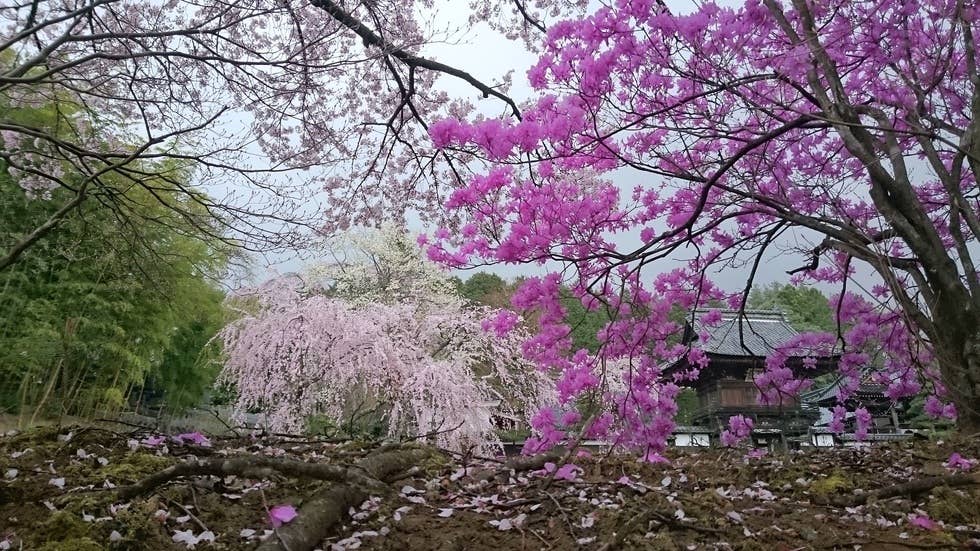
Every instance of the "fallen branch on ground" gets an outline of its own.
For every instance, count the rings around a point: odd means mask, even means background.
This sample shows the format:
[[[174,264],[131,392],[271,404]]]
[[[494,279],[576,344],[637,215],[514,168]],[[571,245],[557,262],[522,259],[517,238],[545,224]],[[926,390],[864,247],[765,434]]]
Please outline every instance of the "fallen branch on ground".
[[[278,475],[338,482],[360,481],[365,478],[363,474],[346,467],[334,465],[310,463],[286,459],[250,455],[224,458],[218,457],[203,459],[195,459],[174,465],[148,477],[136,484],[120,488],[118,492],[121,499],[127,500],[149,492],[169,482],[180,478],[211,475],[216,476],[234,475],[248,478],[265,479]]]
[[[867,493],[851,496],[838,500],[834,504],[841,506],[851,506],[862,505],[871,500],[879,500],[902,496],[914,496],[928,492],[935,488],[943,486],[953,487],[980,484],[980,473],[972,474],[965,474],[961,473],[943,476],[925,478],[882,488]]]
[[[352,465],[336,465],[312,463],[288,459],[249,455],[224,458],[196,459],[171,466],[135,484],[118,490],[119,498],[126,500],[148,493],[165,484],[181,478],[200,476],[225,476],[230,475],[258,479],[265,479],[280,476],[321,480],[333,483],[307,499],[295,521],[276,530],[276,536],[267,539],[260,545],[259,550],[307,551],[316,547],[345,516],[350,507],[360,505],[369,495],[391,492],[389,484],[402,478],[403,473],[427,461],[440,452],[430,448],[418,446],[394,446],[381,449],[364,457]]]
[[[332,485],[318,492],[302,506],[296,519],[292,522],[279,528],[275,538],[268,538],[259,546],[258,551],[307,551],[313,549],[330,534],[332,528],[343,520],[350,508],[358,506],[369,497],[371,489],[365,485],[349,482]],[[401,478],[400,474],[432,458],[435,451],[424,447],[409,447],[374,453],[360,460],[351,468],[362,472],[364,477],[387,488],[386,484]]]
[[[561,452],[555,451],[531,456],[517,457],[507,461],[498,468],[485,470],[478,472],[473,475],[474,479],[478,481],[489,481],[498,477],[506,477],[512,472],[522,472],[533,470],[542,469],[546,463],[559,461],[563,456]]]

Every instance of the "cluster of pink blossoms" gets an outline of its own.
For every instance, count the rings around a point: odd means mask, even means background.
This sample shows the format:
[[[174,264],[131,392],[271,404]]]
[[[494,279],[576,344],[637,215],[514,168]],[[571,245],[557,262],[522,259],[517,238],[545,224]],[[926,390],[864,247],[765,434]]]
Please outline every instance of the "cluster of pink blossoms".
[[[515,308],[537,312],[541,330],[524,344],[524,351],[541,369],[557,374],[560,405],[536,415],[529,450],[541,449],[569,439],[570,433],[602,437],[645,454],[662,450],[673,427],[677,381],[662,376],[663,369],[685,356],[695,370],[682,376],[693,380],[707,359],[696,346],[681,345],[677,312],[723,304],[734,309],[744,305],[747,289],[725,290],[712,281],[713,275],[740,269],[754,276],[783,241],[813,244],[802,249],[793,282],[834,284],[843,288],[831,301],[840,330],[837,334],[803,334],[767,358],[765,371],[756,377],[762,403],[777,403],[809,387],[807,372],[790,369],[789,358],[803,358],[803,368],[814,368],[818,357],[839,357],[839,404],[847,403],[869,375],[893,401],[927,392],[929,414],[956,417],[931,340],[922,338],[928,315],[910,316],[918,296],[929,291],[911,266],[920,247],[895,229],[875,189],[877,163],[855,146],[848,131],[826,123],[828,104],[862,107],[861,115],[879,126],[867,131],[913,157],[933,150],[948,162],[954,153],[940,140],[924,144],[907,129],[923,122],[919,112],[924,100],[946,127],[969,125],[968,76],[961,56],[945,64],[935,61],[936,50],[963,52],[962,13],[949,2],[924,2],[916,9],[888,0],[832,4],[806,2],[809,13],[755,0],[733,9],[706,3],[691,14],[677,15],[653,0],[616,0],[583,19],[551,25],[539,60],[527,76],[540,95],[519,121],[445,119],[429,127],[435,147],[469,152],[489,162],[488,171],[461,184],[446,203],[465,222],[460,232],[443,229],[424,241],[431,259],[455,268],[484,263],[542,264],[550,273],[526,281],[512,300]],[[598,333],[603,347],[596,353],[572,349],[558,292],[564,285],[589,309],[603,309],[612,320]],[[945,168],[915,184],[914,196],[945,247],[953,247],[957,235],[943,201]],[[844,285],[861,270],[872,272],[885,283],[859,294]],[[797,41],[816,20],[824,55]],[[829,92],[810,76],[815,65],[843,81]],[[872,421],[866,408],[853,411],[857,436],[865,437]],[[601,404],[587,419],[570,419],[583,398]],[[831,427],[843,431],[846,408],[836,407]],[[735,439],[747,424],[742,421],[728,433]],[[967,174],[963,186],[976,186]]]
[[[735,447],[750,436],[755,424],[752,419],[741,415],[736,415],[729,418],[729,429],[722,432],[721,437],[722,446],[730,447]]]

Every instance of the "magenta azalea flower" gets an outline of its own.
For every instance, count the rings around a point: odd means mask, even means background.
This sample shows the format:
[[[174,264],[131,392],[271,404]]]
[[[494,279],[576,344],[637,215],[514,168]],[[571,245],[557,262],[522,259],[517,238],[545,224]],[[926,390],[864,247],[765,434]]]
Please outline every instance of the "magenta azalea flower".
[[[573,464],[569,463],[557,469],[555,476],[556,479],[562,479],[572,481],[576,479],[578,474],[581,470],[579,467]]]
[[[915,515],[910,515],[909,520],[909,525],[922,529],[932,531],[938,530],[941,527],[933,520],[926,515],[919,514]]]
[[[977,464],[977,460],[965,458],[955,451],[950,456],[945,465],[949,470],[954,470],[971,471]]]
[[[286,504],[282,504],[271,508],[269,511],[269,517],[271,522],[274,527],[278,527],[288,523],[295,519],[298,515],[297,511],[292,505]]]
[[[155,447],[165,442],[166,438],[162,436],[153,436],[145,439],[140,442],[147,447]]]
[[[211,447],[211,442],[206,436],[199,432],[195,431],[195,432],[179,434],[173,438],[179,443],[192,443],[199,446],[206,447]]]

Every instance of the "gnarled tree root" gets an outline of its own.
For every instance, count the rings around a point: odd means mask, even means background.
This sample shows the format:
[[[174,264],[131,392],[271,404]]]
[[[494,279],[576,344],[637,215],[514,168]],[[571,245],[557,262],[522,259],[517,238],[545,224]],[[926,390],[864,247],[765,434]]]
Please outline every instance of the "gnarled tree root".
[[[334,465],[320,464],[277,458],[258,456],[237,456],[228,458],[216,457],[187,461],[167,468],[133,485],[120,488],[117,493],[121,499],[127,500],[148,493],[173,480],[186,477],[211,475],[218,476],[234,475],[244,477],[259,479],[269,478],[277,474],[294,477],[340,482],[360,481],[366,477],[363,473],[351,468]]]
[[[279,528],[258,547],[259,551],[309,551],[318,546],[346,516],[350,508],[358,506],[372,494],[379,495],[392,492],[390,484],[402,478],[415,467],[427,463],[440,452],[432,448],[421,446],[393,446],[384,446],[349,466],[311,463],[281,458],[258,456],[213,457],[188,461],[169,467],[133,485],[118,489],[120,499],[129,499],[151,492],[161,486],[179,478],[210,475],[219,476],[233,475],[258,479],[265,479],[278,475],[327,481],[332,483],[306,500],[295,520]],[[512,459],[499,469],[477,473],[473,476],[478,480],[490,480],[497,476],[505,476],[512,472],[541,468],[545,462],[557,460],[558,454]]]
[[[358,506],[369,497],[369,493],[359,486],[347,484],[335,484],[317,493],[302,506],[296,519],[290,523],[280,527],[258,547],[258,551],[307,551],[313,549],[330,534],[334,527],[344,520],[350,508]]]
[[[303,505],[294,521],[278,528],[274,534],[260,545],[260,550],[307,551],[312,550],[329,535],[334,526],[342,521],[350,507],[359,505],[372,493],[380,494],[391,492],[389,483],[399,479],[403,473],[432,459],[439,451],[420,446],[383,448],[361,459],[351,466],[330,465],[259,456],[242,456],[193,460],[169,467],[131,486],[122,488],[117,492],[120,498],[129,499],[149,492],[173,480],[184,477],[211,475],[219,476],[234,475],[253,478],[269,478],[276,475],[323,480],[334,483],[317,493]]]
[[[953,487],[980,484],[980,473],[970,474],[962,473],[943,476],[925,478],[882,488],[863,494],[855,495],[833,501],[833,505],[844,506],[853,506],[862,505],[872,500],[888,499],[903,496],[914,496],[928,492],[938,487],[944,486]]]
[[[479,481],[490,481],[496,478],[504,480],[513,472],[520,472],[539,469],[543,468],[547,462],[556,462],[562,460],[563,454],[559,451],[552,450],[551,452],[528,456],[522,456],[511,459],[495,469],[489,469],[475,473],[474,478]]]
[[[329,535],[334,526],[342,521],[350,508],[361,504],[369,495],[369,488],[363,484],[355,484],[350,481],[336,484],[318,493],[303,505],[296,520],[279,528],[273,536],[265,540],[259,547],[259,551],[307,551],[314,548]],[[400,478],[402,473],[430,459],[437,452],[429,448],[413,447],[379,451],[362,459],[355,464],[355,469],[363,472],[365,477],[377,484],[386,484]]]

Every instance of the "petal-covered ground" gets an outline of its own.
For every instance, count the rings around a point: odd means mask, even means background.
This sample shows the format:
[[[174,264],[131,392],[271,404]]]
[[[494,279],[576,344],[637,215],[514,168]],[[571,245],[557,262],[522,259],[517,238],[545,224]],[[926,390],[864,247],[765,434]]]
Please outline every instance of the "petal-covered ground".
[[[166,435],[91,427],[45,428],[0,437],[0,549],[87,550],[227,549],[280,548],[422,550],[587,549],[966,549],[980,547],[980,443],[977,439],[917,440],[862,449],[836,449],[782,454],[742,450],[671,451],[663,463],[638,462],[633,456],[578,453],[569,464],[539,462],[534,465],[457,456],[430,449],[419,455],[419,444],[379,446],[286,438],[206,438],[199,434]],[[344,505],[340,523],[326,528],[327,539],[299,544],[289,535],[344,479],[349,472],[356,503]],[[404,448],[421,457],[412,468],[388,469],[381,485],[363,458],[400,454]],[[122,490],[161,472],[160,484],[129,498]],[[178,464],[217,465],[217,474],[197,474],[166,469]],[[296,462],[338,467],[301,473]],[[249,458],[263,458],[261,466],[240,468]],[[230,468],[223,459],[237,459]]]

